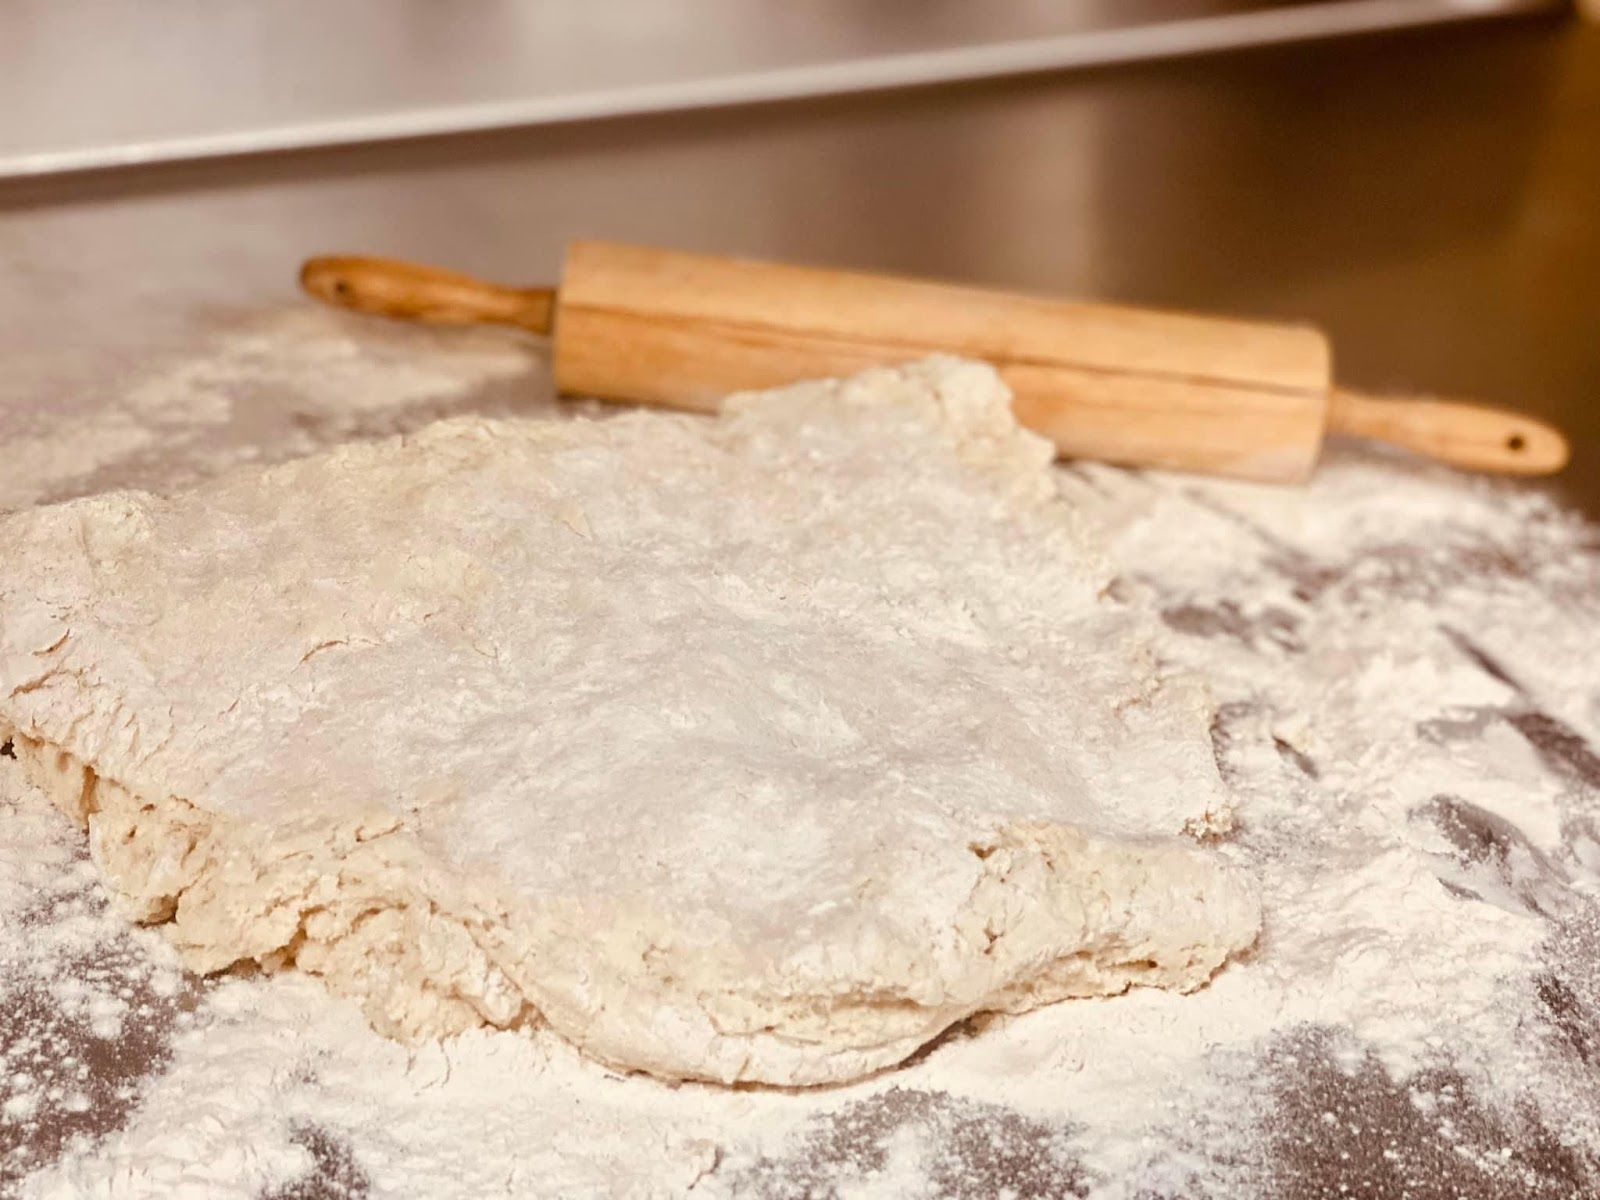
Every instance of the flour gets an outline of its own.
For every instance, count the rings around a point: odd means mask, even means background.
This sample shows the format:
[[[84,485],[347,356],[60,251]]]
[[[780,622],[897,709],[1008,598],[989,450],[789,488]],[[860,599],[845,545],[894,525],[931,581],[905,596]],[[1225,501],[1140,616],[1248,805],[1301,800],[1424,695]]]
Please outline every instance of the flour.
[[[221,325],[198,352],[141,366],[127,387],[107,397],[90,416],[44,428],[28,413],[10,416],[4,472],[0,472],[0,511],[125,486],[179,486],[237,463],[299,456],[329,442],[409,430],[471,404],[476,412],[510,413],[552,407],[547,369],[536,345],[526,338],[499,330],[440,331],[380,323],[316,308],[275,312]]]
[[[0,898],[0,1132],[0,1195],[9,1175],[47,1162],[58,1142],[131,1110],[144,1075],[161,1059],[160,1051],[145,1035],[146,1028],[173,1020],[186,1008],[192,990],[173,951],[152,934],[136,928],[107,906],[79,836],[72,835],[33,803],[13,759],[2,758],[0,766]],[[46,1125],[50,1135],[36,1135]]]
[[[1599,1103],[1579,1053],[1595,1015],[1593,898],[1600,883],[1593,745],[1600,728],[1600,559],[1592,530],[1533,493],[1348,449],[1336,452],[1303,492],[1075,465],[1057,473],[1065,488],[1103,524],[1123,592],[1153,606],[1168,626],[1164,652],[1204,673],[1222,709],[1214,740],[1241,822],[1223,846],[1264,885],[1267,925],[1261,946],[1199,994],[1077,1002],[951,1036],[914,1064],[863,1084],[806,1095],[666,1085],[593,1067],[544,1034],[472,1034],[414,1053],[369,1033],[354,1008],[294,979],[232,979],[119,1018],[124,1038],[142,1030],[164,1047],[126,1081],[127,1101],[93,1101],[105,1117],[56,1156],[48,1145],[9,1177],[26,1196],[497,1195],[917,1196],[1052,1195],[1230,1197],[1337,1194],[1571,1197],[1592,1192]],[[51,964],[109,956],[98,994],[172,970],[160,942],[101,914],[92,883],[73,883],[87,917],[16,924],[20,904],[78,852],[43,800],[0,761],[0,879],[0,990],[26,986],[69,1006],[76,987]],[[13,1055],[0,1073],[0,1145],[42,1145],[55,1099]]]

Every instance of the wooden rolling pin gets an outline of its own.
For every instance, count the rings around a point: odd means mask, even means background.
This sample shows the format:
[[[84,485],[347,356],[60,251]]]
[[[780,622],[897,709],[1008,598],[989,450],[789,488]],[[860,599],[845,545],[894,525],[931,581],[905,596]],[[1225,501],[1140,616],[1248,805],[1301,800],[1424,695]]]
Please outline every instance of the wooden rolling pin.
[[[1567,443],[1556,429],[1515,412],[1424,398],[1378,399],[1333,387],[1329,342],[1315,329],[1090,304],[906,279],[814,269],[598,242],[571,245],[558,289],[510,289],[434,268],[372,258],[328,257],[307,261],[300,278],[307,291],[336,305],[372,313],[445,324],[495,322],[554,336],[554,379],[561,392],[709,412],[725,394],[949,352],[994,363],[1014,393],[1018,420],[1053,440],[1064,456],[1278,481],[1304,481],[1315,465],[1325,431],[1377,439],[1468,469],[1521,474],[1554,473],[1568,461]]]

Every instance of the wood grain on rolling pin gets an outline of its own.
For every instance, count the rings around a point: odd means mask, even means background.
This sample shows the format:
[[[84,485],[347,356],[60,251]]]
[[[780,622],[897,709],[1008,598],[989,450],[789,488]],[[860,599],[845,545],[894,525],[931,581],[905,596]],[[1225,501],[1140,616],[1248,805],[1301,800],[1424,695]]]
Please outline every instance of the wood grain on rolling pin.
[[[1019,420],[1052,439],[1066,455],[1289,481],[1308,476],[1320,444],[1331,377],[1329,346],[1316,330],[1091,305],[949,285],[699,256],[613,244],[577,243],[569,252],[556,312],[555,380],[564,393],[614,395],[675,407],[711,408],[725,394],[947,351],[994,362],[1016,394]]]

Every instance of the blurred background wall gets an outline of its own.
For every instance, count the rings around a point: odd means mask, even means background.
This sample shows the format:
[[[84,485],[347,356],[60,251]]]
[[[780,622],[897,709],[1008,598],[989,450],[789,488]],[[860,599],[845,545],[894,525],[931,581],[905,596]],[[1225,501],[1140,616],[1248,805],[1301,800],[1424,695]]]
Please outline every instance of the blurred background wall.
[[[26,37],[0,45],[0,69],[15,101],[0,151],[14,167],[0,185],[0,407],[43,409],[105,383],[141,353],[180,343],[216,314],[291,302],[299,259],[322,250],[380,252],[431,260],[518,283],[553,280],[565,241],[587,235],[914,273],[1135,302],[1311,320],[1333,333],[1343,380],[1362,387],[1436,390],[1526,406],[1573,429],[1578,457],[1561,486],[1600,514],[1600,32],[1563,6],[1535,5],[1520,15],[957,82],[384,140],[352,136],[342,145],[74,170],[51,169],[41,128],[17,125],[28,106],[56,114],[56,145],[80,154],[140,136],[127,121],[96,119],[202,50],[180,45],[162,60],[150,29],[127,34],[146,57],[110,100],[63,109],[61,80],[15,68],[31,60]],[[982,6],[932,4],[907,52],[1062,36],[1059,5],[998,4],[997,28],[972,24]],[[899,47],[908,6],[863,4],[829,32],[791,23],[774,71],[806,67],[861,45],[880,57]],[[336,48],[403,91],[438,48],[439,61],[474,62],[459,28],[435,15],[367,58],[358,43]],[[1183,20],[1274,5],[1120,5],[1114,20]],[[483,76],[500,105],[518,75],[498,57]],[[196,112],[194,98],[152,107],[170,133]],[[1071,8],[1078,33],[1107,29],[1108,5]],[[435,107],[478,94],[433,80],[423,89]],[[240,102],[258,118],[279,85],[257,81]],[[52,25],[30,53],[74,53]],[[672,62],[655,62],[653,79],[672,84]],[[368,103],[357,78],[340,101]],[[642,42],[670,58],[672,36]],[[486,6],[507,21],[516,7]]]

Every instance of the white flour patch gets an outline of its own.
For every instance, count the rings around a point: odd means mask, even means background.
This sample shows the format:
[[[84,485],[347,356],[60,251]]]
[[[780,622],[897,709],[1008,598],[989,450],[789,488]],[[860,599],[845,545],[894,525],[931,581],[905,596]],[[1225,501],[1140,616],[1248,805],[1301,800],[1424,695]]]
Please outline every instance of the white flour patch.
[[[193,985],[183,973],[175,953],[156,935],[137,929],[107,904],[80,837],[63,829],[40,794],[25,785],[13,759],[0,759],[0,1062],[0,1192],[62,1149],[131,1112],[146,1076],[166,1058],[160,1031],[179,1018],[192,998]]]
[[[527,377],[531,396],[549,393],[539,344],[529,336],[505,330],[476,328],[441,331],[418,326],[347,317],[314,307],[286,311],[226,338],[212,357],[195,362],[165,385],[168,391],[186,385],[201,395],[244,385],[252,389],[278,389],[302,411],[314,408],[341,415],[398,410],[431,401],[453,400],[489,384]]]
[[[31,422],[5,438],[6,468],[0,475],[0,511],[123,486],[175,486],[214,474],[240,461],[275,460],[307,453],[328,442],[410,429],[471,403],[474,411],[499,413],[551,406],[548,372],[539,342],[511,331],[486,329],[442,331],[361,319],[319,308],[300,307],[241,320],[222,328],[191,353],[158,363],[87,415],[44,430]]]
[[[147,449],[156,441],[156,431],[129,412],[112,409],[97,415],[92,429],[74,426],[70,433],[15,434],[5,441],[6,469],[0,476],[0,512],[23,507],[50,495],[59,482],[81,477]]]

